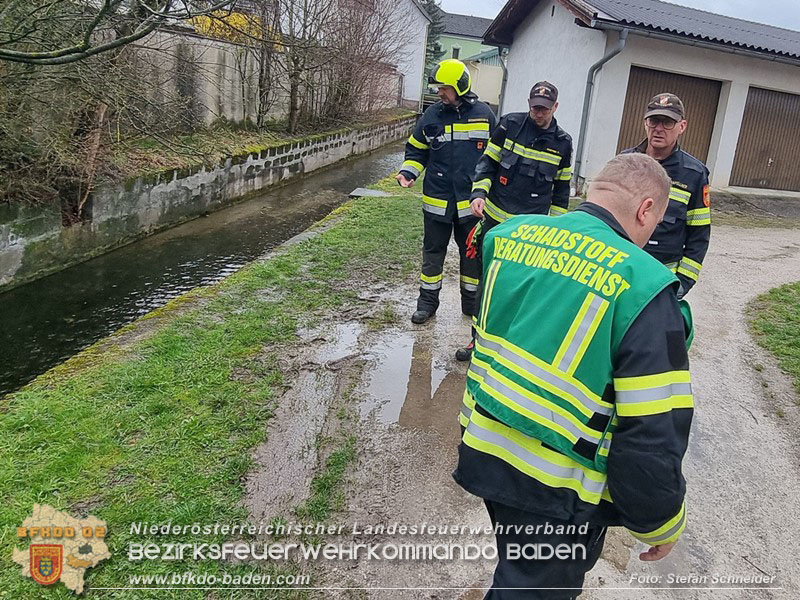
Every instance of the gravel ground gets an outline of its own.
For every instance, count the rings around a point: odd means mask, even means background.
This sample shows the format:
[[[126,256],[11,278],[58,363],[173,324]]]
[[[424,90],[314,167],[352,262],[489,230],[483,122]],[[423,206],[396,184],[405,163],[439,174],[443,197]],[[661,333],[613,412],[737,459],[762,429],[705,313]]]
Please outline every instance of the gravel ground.
[[[793,550],[794,528],[800,520],[800,446],[796,434],[800,413],[790,379],[775,367],[775,362],[749,335],[744,314],[745,305],[758,295],[784,283],[800,280],[800,230],[714,227],[710,250],[698,285],[688,296],[695,317],[696,335],[690,355],[696,410],[690,445],[684,465],[688,489],[689,524],[683,538],[672,554],[661,562],[645,564],[631,557],[622,574],[606,561],[598,565],[587,585],[598,585],[601,576],[606,587],[628,587],[634,575],[651,576],[651,583],[643,584],[646,588],[669,587],[669,575],[708,576],[708,583],[698,582],[697,587],[710,586],[713,576],[776,576],[772,585],[783,590],[676,590],[596,591],[585,594],[588,598],[798,598],[800,571]],[[636,544],[634,556],[645,547]]]

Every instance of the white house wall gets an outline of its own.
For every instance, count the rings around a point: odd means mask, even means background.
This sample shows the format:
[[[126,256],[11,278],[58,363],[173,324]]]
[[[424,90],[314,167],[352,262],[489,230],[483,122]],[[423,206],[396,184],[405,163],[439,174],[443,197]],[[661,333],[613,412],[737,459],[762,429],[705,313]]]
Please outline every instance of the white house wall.
[[[419,108],[421,100],[426,49],[429,22],[423,14],[412,4],[411,0],[406,0],[398,5],[398,18],[394,21],[402,27],[402,34],[407,40],[397,58],[397,69],[403,76],[403,85],[402,98],[405,105],[411,108]]]
[[[591,65],[602,57],[605,47],[605,36],[599,32],[578,27],[574,23],[574,16],[560,5],[543,0],[517,28],[514,35],[514,41],[509,53],[507,65],[509,73],[501,114],[528,110],[527,99],[532,85],[541,80],[548,80],[559,88],[559,107],[556,114],[559,124],[577,141],[587,72]]]
[[[707,164],[711,172],[711,184],[716,187],[726,187],[729,183],[748,92],[750,86],[791,93],[800,94],[800,67],[757,58],[659,40],[630,34],[625,50],[605,65],[597,79],[587,138],[584,175],[591,179],[615,153],[622,121],[624,102],[631,65],[721,81],[722,85],[715,127],[712,137]],[[612,33],[608,41],[609,46],[616,44],[617,35]],[[591,31],[599,40],[606,37],[602,31]],[[686,106],[690,128],[692,106]]]

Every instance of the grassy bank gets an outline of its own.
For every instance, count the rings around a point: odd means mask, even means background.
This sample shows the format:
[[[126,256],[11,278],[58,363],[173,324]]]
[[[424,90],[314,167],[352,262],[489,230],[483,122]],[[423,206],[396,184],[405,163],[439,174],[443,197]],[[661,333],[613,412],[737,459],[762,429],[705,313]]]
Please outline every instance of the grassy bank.
[[[415,112],[402,109],[392,109],[369,115],[365,115],[339,126],[332,125],[323,130],[301,131],[294,134],[289,134],[281,123],[264,130],[248,129],[225,124],[202,129],[192,134],[161,139],[145,138],[115,145],[109,158],[109,174],[122,179],[167,169],[183,169],[204,164],[215,165],[228,156],[237,156],[302,140],[312,133],[316,136],[325,136],[355,128],[364,128],[381,125],[401,118],[413,116]]]
[[[760,345],[769,351],[778,359],[780,367],[792,377],[796,390],[800,395],[800,281],[775,288],[755,299],[748,308],[748,316],[751,327]]]
[[[380,186],[402,195],[394,198],[360,198],[336,212],[338,219],[321,234],[267,260],[255,262],[215,286],[174,301],[155,316],[132,325],[114,341],[102,343],[43,376],[18,393],[6,397],[0,406],[0,555],[7,557],[0,569],[0,598],[31,599],[43,597],[40,585],[20,576],[20,567],[10,562],[17,527],[30,514],[33,503],[46,503],[76,515],[91,513],[108,522],[111,559],[86,572],[88,598],[248,598],[283,597],[277,593],[235,591],[103,591],[96,588],[128,586],[128,576],[193,571],[213,574],[250,572],[251,568],[213,562],[130,562],[125,555],[128,542],[223,542],[221,535],[163,539],[130,535],[131,522],[187,524],[242,523],[248,515],[241,505],[243,478],[251,468],[251,450],[266,438],[265,428],[288,381],[279,361],[286,348],[297,341],[296,330],[322,322],[341,308],[365,302],[357,298],[375,284],[412,278],[418,267],[422,220],[417,192],[402,191],[394,182],[386,181]],[[350,442],[329,458],[307,510],[310,517],[327,516],[332,505],[325,498],[325,490],[336,488],[353,447]],[[73,595],[60,584],[47,591],[47,597],[68,599]]]

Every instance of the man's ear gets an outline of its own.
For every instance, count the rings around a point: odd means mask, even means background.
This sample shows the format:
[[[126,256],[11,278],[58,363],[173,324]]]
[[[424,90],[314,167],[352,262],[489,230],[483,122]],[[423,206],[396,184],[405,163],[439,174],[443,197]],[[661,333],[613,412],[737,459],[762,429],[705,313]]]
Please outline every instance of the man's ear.
[[[647,219],[648,213],[655,210],[655,202],[653,198],[649,197],[641,202],[637,214],[637,219],[640,224],[645,224]]]
[[[688,122],[685,120],[683,120],[678,123],[679,133],[679,135],[682,135],[686,130],[688,126]]]

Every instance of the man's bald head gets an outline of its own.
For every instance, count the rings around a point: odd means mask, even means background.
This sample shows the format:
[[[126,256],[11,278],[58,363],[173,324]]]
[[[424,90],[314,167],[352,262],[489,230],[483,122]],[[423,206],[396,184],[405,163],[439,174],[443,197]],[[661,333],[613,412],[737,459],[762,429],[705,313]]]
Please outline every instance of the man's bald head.
[[[655,227],[661,220],[668,204],[671,181],[663,167],[655,160],[644,154],[634,153],[615,156],[590,183],[587,200],[605,208],[610,211],[635,243],[641,247],[646,243]]]

